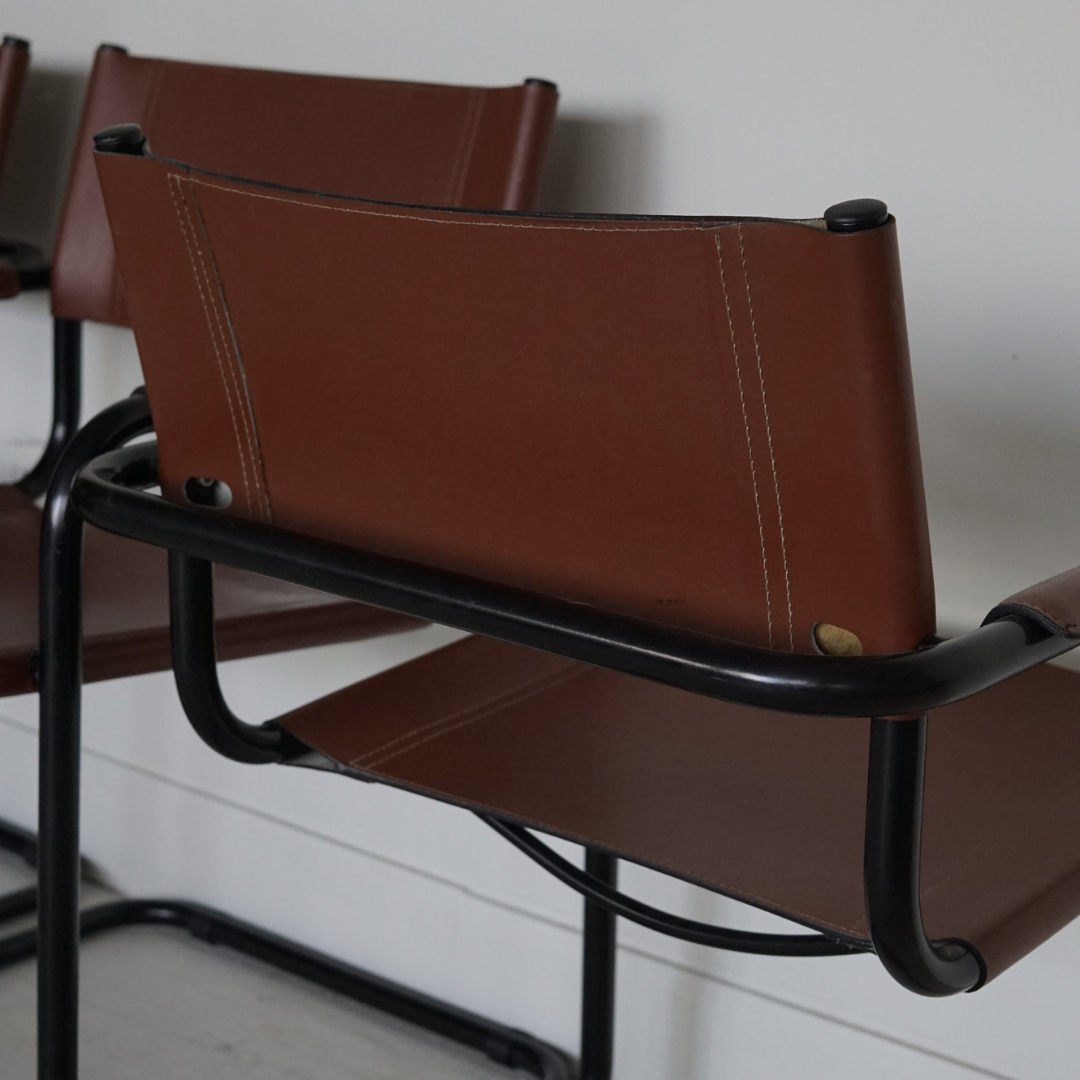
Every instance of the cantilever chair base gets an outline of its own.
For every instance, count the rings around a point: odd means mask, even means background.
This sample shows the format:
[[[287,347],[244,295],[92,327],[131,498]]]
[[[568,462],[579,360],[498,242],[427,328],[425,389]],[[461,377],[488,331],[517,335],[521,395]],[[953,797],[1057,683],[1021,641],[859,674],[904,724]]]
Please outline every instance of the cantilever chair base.
[[[561,1051],[533,1037],[345,963],[203,905],[172,899],[117,900],[82,911],[79,931],[83,940],[126,927],[141,925],[169,926],[184,929],[200,941],[224,946],[368,1006],[484,1053],[493,1062],[547,1080],[568,1080],[575,1075],[572,1062]],[[33,957],[37,951],[36,931],[26,930],[0,939],[0,970]],[[36,860],[36,837],[0,821],[0,846],[18,853],[32,863]],[[18,911],[0,903],[0,923],[33,911],[33,902]],[[31,888],[5,899],[33,897],[37,889]]]
[[[202,905],[175,899],[126,899],[93,906],[81,912],[80,935],[83,940],[126,927],[148,925],[176,927],[209,944],[222,945],[360,1003],[481,1052],[496,1063],[547,1080],[570,1080],[575,1075],[572,1062],[558,1049],[522,1032],[425,995]],[[34,957],[37,951],[36,932],[31,929],[0,938],[0,970]],[[21,856],[33,865],[36,861],[37,843],[34,835],[0,820],[0,846]],[[0,923],[33,912],[36,887],[0,898]],[[23,903],[16,911],[16,898]]]

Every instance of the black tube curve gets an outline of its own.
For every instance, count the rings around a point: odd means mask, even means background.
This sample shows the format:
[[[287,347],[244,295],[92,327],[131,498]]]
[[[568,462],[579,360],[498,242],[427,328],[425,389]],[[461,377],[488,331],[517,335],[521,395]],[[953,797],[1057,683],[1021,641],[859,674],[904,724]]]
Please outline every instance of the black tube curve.
[[[53,471],[43,514],[40,555],[39,766],[38,1074],[51,1080],[77,1080],[78,1035],[79,845],[79,806],[81,733],[83,520],[70,496],[79,472],[90,459],[152,429],[146,396],[136,394],[103,410],[74,435]]]
[[[53,394],[51,428],[47,443],[38,461],[15,486],[27,496],[37,498],[45,492],[62,453],[77,431],[81,412],[81,373],[82,369],[81,346],[82,322],[56,317],[53,324]]]
[[[739,952],[781,956],[821,956],[852,955],[869,950],[819,934],[771,934],[734,930],[683,918],[660,910],[626,895],[579,869],[522,827],[485,813],[476,812],[478,817],[511,843],[564,883],[595,903],[622,917],[663,934],[698,944]]]
[[[871,730],[864,860],[864,882],[867,916],[875,951],[890,974],[907,989],[926,996],[945,996],[978,989],[986,979],[985,965],[974,946],[958,939],[931,941],[926,934],[922,919],[920,893],[920,859],[927,717],[904,720],[873,719]]]
[[[212,563],[170,549],[169,554],[169,580],[172,659],[176,686],[185,712],[194,730],[215,751],[235,761],[251,764],[280,763],[305,751],[298,742],[273,720],[259,726],[244,722],[231,711],[223,696],[217,674],[214,617]]]

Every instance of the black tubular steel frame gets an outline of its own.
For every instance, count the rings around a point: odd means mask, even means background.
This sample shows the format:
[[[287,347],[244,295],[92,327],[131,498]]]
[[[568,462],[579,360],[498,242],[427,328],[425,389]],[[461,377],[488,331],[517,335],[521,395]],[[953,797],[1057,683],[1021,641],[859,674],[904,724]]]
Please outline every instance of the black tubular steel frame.
[[[977,988],[985,978],[980,957],[965,941],[928,941],[921,922],[918,885],[926,711],[962,699],[1073,648],[1077,642],[1021,615],[1000,611],[972,634],[909,653],[859,658],[820,657],[775,653],[362,551],[192,506],[174,504],[143,490],[156,482],[156,450],[153,442],[117,449],[151,427],[146,399],[138,394],[99,413],[71,442],[53,475],[44,518],[41,579],[41,695],[39,1076],[48,1080],[77,1080],[78,780],[81,664],[81,550],[84,519],[102,528],[169,549],[174,627],[174,666],[183,703],[199,733],[218,750],[239,759],[334,768],[272,721],[254,728],[232,715],[216,683],[210,562],[217,562],[736,703],[806,714],[873,718],[869,763],[865,861],[866,904],[873,947],[891,973],[909,989],[934,996]],[[768,952],[849,952],[867,945],[816,935],[759,935],[770,940],[679,920],[617,893],[601,853],[593,853],[584,875],[514,824],[488,818],[489,824],[586,896],[588,904],[706,944]],[[596,948],[587,981],[599,998],[586,1017],[591,1031],[603,1031],[614,982],[606,973],[613,944]],[[610,1047],[596,1055],[595,1077],[610,1071]]]
[[[177,899],[127,899],[100,904],[80,912],[80,940],[139,924],[176,927],[209,944],[222,945],[383,1012],[484,1053],[489,1059],[510,1068],[523,1070],[544,1080],[571,1080],[573,1064],[556,1049],[522,1032],[420,993],[269,932],[213,908]],[[38,866],[38,840],[36,834],[0,819],[0,848],[12,852],[32,867]],[[38,948],[37,930],[32,928],[0,938],[0,970],[34,957]],[[36,885],[0,896],[0,924],[31,914],[37,906]]]
[[[53,393],[51,426],[47,443],[37,464],[15,485],[25,494],[33,499],[44,494],[61,454],[78,428],[81,408],[82,358],[82,325],[80,321],[56,317],[53,321]]]
[[[581,1010],[581,1048],[579,1080],[610,1080],[613,1066],[614,1034],[614,1014],[616,987],[616,916],[606,907],[585,899],[584,916]],[[618,862],[615,856],[587,847],[585,855],[585,875],[600,885],[614,890],[617,883]]]
[[[417,992],[203,905],[172,899],[137,899],[108,902],[81,911],[80,936],[83,941],[111,931],[139,925],[166,926],[184,930],[203,942],[226,947],[383,1012],[481,1052],[497,1064],[524,1071],[543,1080],[572,1080],[573,1064],[555,1048],[522,1032]],[[37,930],[29,929],[0,938],[0,970],[32,958],[38,951]]]
[[[140,392],[102,412],[82,429],[62,456],[51,482],[42,535],[42,646],[39,681],[42,724],[40,748],[39,839],[13,830],[11,846],[38,866],[38,929],[0,938],[0,968],[38,954],[38,1076],[50,1080],[78,1080],[78,943],[81,938],[135,924],[180,926],[201,939],[224,945],[485,1053],[491,1060],[547,1080],[572,1080],[574,1065],[561,1051],[531,1036],[417,992],[203,906],[177,900],[123,900],[79,912],[79,760],[81,744],[81,567],[83,520],[69,496],[81,466],[98,453],[152,430],[144,395]]]

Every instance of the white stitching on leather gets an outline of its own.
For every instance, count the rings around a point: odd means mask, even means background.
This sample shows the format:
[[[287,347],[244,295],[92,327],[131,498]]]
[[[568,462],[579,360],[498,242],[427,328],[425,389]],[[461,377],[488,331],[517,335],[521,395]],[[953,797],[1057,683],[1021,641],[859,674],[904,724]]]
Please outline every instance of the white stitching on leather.
[[[265,520],[264,507],[265,498],[260,481],[260,471],[249,418],[244,409],[244,394],[243,381],[228,340],[218,307],[213,301],[210,272],[196,233],[196,228],[187,199],[182,200],[192,237],[194,249],[198,257],[218,334],[236,396],[236,410],[240,417],[252,478],[251,484],[255,497],[255,509],[260,520]],[[196,200],[194,189],[188,184],[192,202]],[[178,176],[178,184],[183,183],[183,178]]]
[[[747,267],[744,242],[741,225],[737,225],[741,259],[751,324],[760,390],[777,508],[787,604],[790,651],[794,651],[793,614],[789,568],[786,550],[786,542],[778,476],[767,401],[760,346],[756,326]]]
[[[252,404],[238,344],[225,299],[224,292],[210,244],[210,240],[194,188],[189,184],[190,192],[199,220],[200,229],[206,242],[207,252],[221,307],[214,305],[214,313],[225,352],[228,357],[238,398],[238,409],[242,420],[253,472],[253,485],[259,500],[259,515],[267,524],[272,523],[272,515],[268,496],[264,485],[265,472]],[[210,284],[210,276],[202,250],[196,242],[196,248],[207,279],[208,291]],[[224,312],[225,324],[221,323]]]
[[[722,288],[737,378],[750,464],[754,498],[760,537],[764,578],[769,648],[773,643],[771,602],[764,531],[748,415],[729,298],[725,277],[720,233],[716,232],[714,239],[718,258]]]
[[[168,185],[195,279],[207,324],[209,334],[219,369],[235,437],[245,491],[245,497],[248,513],[253,508],[244,452],[231,391],[211,319],[200,275],[192,250],[192,244],[177,195],[182,178],[176,174],[167,174]],[[174,178],[177,182],[173,185]]]
[[[363,755],[349,760],[349,765],[361,769],[372,769],[423,745],[529,699],[560,685],[588,670],[584,665],[574,664],[569,668],[544,675],[481,704],[421,726]],[[389,748],[404,741],[406,743],[386,753]]]

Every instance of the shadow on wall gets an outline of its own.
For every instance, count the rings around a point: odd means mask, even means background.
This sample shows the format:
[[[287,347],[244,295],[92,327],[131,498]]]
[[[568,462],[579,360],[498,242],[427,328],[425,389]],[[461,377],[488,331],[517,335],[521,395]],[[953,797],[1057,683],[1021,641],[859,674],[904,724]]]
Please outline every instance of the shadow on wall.
[[[0,185],[0,235],[32,242],[46,251],[51,251],[76,133],[86,80],[85,73],[66,70],[32,69],[24,86]]]
[[[556,116],[540,190],[539,207],[543,211],[647,214],[656,203],[657,124],[653,118],[643,115],[616,117],[569,113]]]

